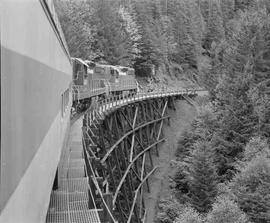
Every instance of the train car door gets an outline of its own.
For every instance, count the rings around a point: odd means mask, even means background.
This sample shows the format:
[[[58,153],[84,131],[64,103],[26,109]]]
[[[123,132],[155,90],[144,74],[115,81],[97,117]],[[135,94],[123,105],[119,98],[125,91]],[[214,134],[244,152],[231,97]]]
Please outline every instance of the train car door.
[[[82,74],[83,78],[83,85],[86,86],[88,85],[88,79],[87,66],[83,65],[83,76]]]
[[[75,84],[78,85],[83,85],[83,66],[81,64],[77,64],[76,68],[77,67],[75,74],[76,74],[76,79],[74,80],[76,80]]]
[[[83,84],[83,80],[81,68],[81,64],[79,63],[75,60],[73,62],[73,79],[74,85],[81,85]]]

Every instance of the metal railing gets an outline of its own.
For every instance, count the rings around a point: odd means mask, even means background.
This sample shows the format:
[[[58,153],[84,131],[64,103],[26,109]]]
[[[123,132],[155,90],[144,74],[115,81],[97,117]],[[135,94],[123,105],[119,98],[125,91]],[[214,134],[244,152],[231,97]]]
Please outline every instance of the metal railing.
[[[104,99],[98,101],[93,105],[92,105],[90,110],[88,111],[92,118],[92,120],[95,120],[96,118],[100,118],[104,113],[110,110],[116,109],[118,107],[131,103],[147,99],[172,96],[184,95],[188,96],[189,95],[195,95],[197,94],[197,90],[191,89],[184,89],[178,90],[168,89],[165,91],[158,91],[148,92],[132,93],[116,95],[109,96]]]
[[[95,80],[91,80],[90,88],[88,85],[73,85],[72,89],[73,101],[77,100],[81,100],[87,98],[100,95],[106,93],[106,80],[101,79],[97,79]]]
[[[109,83],[110,85],[111,91],[119,91],[132,90],[137,89],[137,83],[135,79],[133,78],[135,77],[129,76],[121,76],[118,80],[118,82],[113,83]]]
[[[72,89],[73,101],[77,100],[81,100],[87,98],[100,95],[103,94],[107,94],[107,95],[111,92],[120,91],[124,91],[133,90],[137,89],[137,82],[133,79],[130,77],[124,77],[119,79],[119,82],[113,83],[112,83],[105,79],[97,79],[91,80],[91,81],[90,85],[73,85]]]
[[[113,222],[114,223],[118,223],[115,219],[113,215],[104,198],[104,195],[101,188],[100,187],[94,170],[92,166],[91,159],[92,158],[96,158],[94,154],[91,150],[91,148],[87,147],[86,144],[85,133],[86,135],[85,130],[83,130],[82,141],[83,141],[84,155],[86,167],[86,174],[89,180],[88,188],[91,196],[91,197],[88,198],[91,199],[93,203],[95,210],[99,210],[98,209],[95,202],[96,193],[92,193],[94,192],[91,190],[96,190],[96,191],[101,199],[103,207],[104,207],[105,211],[109,214],[110,218]]]

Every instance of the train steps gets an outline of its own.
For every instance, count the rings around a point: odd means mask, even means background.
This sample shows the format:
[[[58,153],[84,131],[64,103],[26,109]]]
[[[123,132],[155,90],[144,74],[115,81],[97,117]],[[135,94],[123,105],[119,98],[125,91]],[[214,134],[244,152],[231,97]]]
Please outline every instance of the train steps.
[[[81,133],[81,128],[82,124],[80,119],[71,127],[70,142],[66,149],[64,149],[61,155],[59,164],[58,169],[58,188],[51,192],[49,207],[47,212],[46,221],[48,223],[101,223],[98,212],[101,210],[93,209],[89,209],[89,192],[88,179],[86,176],[85,164],[83,154],[83,147],[81,141],[82,134]]]

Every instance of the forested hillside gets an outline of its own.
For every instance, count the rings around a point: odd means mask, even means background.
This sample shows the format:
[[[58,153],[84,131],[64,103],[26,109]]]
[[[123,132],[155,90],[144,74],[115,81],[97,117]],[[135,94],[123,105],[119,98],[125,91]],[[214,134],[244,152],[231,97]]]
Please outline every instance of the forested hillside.
[[[137,76],[160,76],[175,79],[187,79],[199,83],[200,73],[204,73],[211,68],[211,54],[222,41],[228,27],[227,22],[233,15],[234,8],[230,0],[221,5],[216,1],[180,0],[75,0],[68,1],[64,0],[56,0],[57,4],[58,13],[70,50],[72,56],[112,64],[117,64],[135,66]]]
[[[199,106],[199,114],[189,130],[185,132],[178,145],[176,172],[172,189],[174,199],[161,202],[157,221],[161,223],[249,223],[270,223],[270,151],[269,147],[270,127],[270,0],[122,0],[108,0],[68,1],[58,0],[58,9],[61,22],[72,56],[115,64],[134,66],[138,76],[162,76],[166,78],[188,79],[210,91],[210,99]]]

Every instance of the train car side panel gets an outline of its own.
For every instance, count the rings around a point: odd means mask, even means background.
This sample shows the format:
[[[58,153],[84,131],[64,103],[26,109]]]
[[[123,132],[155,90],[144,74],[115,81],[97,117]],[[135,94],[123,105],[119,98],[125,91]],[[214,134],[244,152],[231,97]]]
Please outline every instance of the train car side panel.
[[[39,0],[4,0],[2,4],[1,37],[1,131],[1,151],[0,222],[41,222],[45,220],[51,190],[61,151],[69,124],[69,118],[71,103],[71,93],[65,93],[65,103],[63,103],[63,94],[69,89],[72,78],[72,68],[69,56],[63,48]]]

